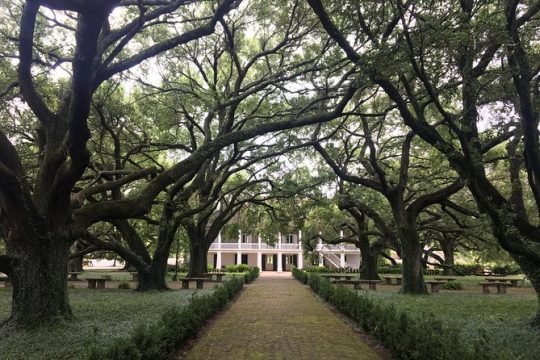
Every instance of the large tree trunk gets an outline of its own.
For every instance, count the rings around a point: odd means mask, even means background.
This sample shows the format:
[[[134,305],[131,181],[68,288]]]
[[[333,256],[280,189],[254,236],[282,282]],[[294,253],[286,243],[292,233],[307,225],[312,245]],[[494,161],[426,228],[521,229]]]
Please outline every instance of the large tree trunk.
[[[378,249],[374,249],[370,246],[369,242],[366,236],[366,239],[359,239],[359,246],[361,254],[361,262],[359,270],[361,279],[372,280],[380,280],[377,269],[379,252],[378,253]]]
[[[167,290],[168,288],[166,283],[167,265],[167,260],[166,257],[164,262],[162,259],[153,259],[151,266],[146,269],[146,271],[138,271],[139,281],[137,290],[141,291],[156,290]]]
[[[422,248],[414,225],[410,226],[400,226],[400,235],[402,250],[403,279],[401,293],[410,294],[427,294],[427,289],[424,280],[422,261]]]
[[[536,264],[530,261],[522,256],[517,256],[513,255],[513,257],[520,266],[529,280],[531,281],[532,285],[535,290],[537,296],[537,300],[539,305],[536,315],[532,320],[532,325],[540,329],[540,264]]]
[[[443,264],[444,266],[443,271],[443,275],[448,276],[454,276],[457,274],[453,268],[455,262],[454,253],[455,245],[455,241],[451,240],[445,239],[440,241],[441,248],[444,254],[444,260]]]
[[[188,274],[189,277],[203,277],[203,274],[207,272],[207,257],[208,251],[206,245],[201,242],[203,241],[196,239],[190,239],[190,260]]]
[[[67,280],[67,271],[69,259],[69,247],[64,239],[52,237],[36,237],[34,241],[26,241],[23,247],[15,238],[8,242],[7,253],[17,259],[13,264],[10,274],[12,280],[13,290],[12,312],[8,323],[17,326],[36,325],[58,318],[71,318],[72,312],[68,301]]]

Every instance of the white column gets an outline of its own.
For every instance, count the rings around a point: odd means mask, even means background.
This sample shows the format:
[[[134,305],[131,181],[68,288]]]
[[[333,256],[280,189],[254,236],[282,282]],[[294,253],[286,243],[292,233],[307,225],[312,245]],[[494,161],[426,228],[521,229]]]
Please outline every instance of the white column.
[[[221,241],[222,243],[221,231],[219,231],[217,239],[217,248],[220,249],[221,249]]]
[[[241,249],[242,232],[240,229],[238,232],[238,249]]]
[[[319,266],[324,266],[324,258],[322,253],[319,253]]]
[[[259,232],[258,237],[258,249],[261,249],[261,242],[262,240]]]
[[[217,269],[221,269],[222,265],[222,255],[221,251],[217,251],[216,270]]]
[[[299,252],[298,255],[297,267],[300,269],[303,269],[303,252]]]
[[[281,249],[281,238],[282,240],[281,232],[278,232],[278,249]]]
[[[298,247],[301,251],[302,249],[302,232],[300,229],[298,232]]]
[[[343,230],[340,230],[340,237],[341,239],[345,236],[343,236],[344,234]]]
[[[260,270],[260,271],[264,270],[262,268],[262,254],[261,252],[257,252],[257,266]]]
[[[282,254],[280,253],[277,254],[278,261],[277,268],[277,272],[283,272],[282,258]]]
[[[340,253],[340,267],[343,268],[346,266],[345,259],[345,255],[342,251],[342,253]]]
[[[237,265],[241,264],[242,258],[241,260],[242,256],[242,252],[238,251],[240,252],[237,252]]]

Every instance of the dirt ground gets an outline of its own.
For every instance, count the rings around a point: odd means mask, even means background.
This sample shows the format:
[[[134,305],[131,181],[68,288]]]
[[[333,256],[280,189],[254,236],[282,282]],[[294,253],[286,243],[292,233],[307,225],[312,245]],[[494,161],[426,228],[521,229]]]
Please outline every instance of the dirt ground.
[[[278,276],[268,275],[262,277],[246,287],[230,308],[219,315],[198,338],[190,350],[182,350],[176,358],[192,360],[201,359],[296,359],[383,359],[380,355],[355,332],[352,327],[339,318],[331,309],[320,301],[308,288],[292,278],[289,273]]]

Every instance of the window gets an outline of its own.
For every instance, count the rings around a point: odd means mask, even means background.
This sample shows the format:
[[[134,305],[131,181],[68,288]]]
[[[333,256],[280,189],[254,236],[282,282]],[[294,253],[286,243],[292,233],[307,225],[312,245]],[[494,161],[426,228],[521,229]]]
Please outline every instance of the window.
[[[242,233],[241,236],[241,242],[244,243],[248,243],[249,237],[249,235],[244,233]]]
[[[286,243],[293,244],[291,243],[295,243],[294,242],[295,235],[293,234],[289,234],[287,235],[286,236]]]
[[[266,256],[266,264],[271,265],[273,264],[273,256]]]
[[[294,255],[286,255],[285,258],[285,264],[288,265],[292,265],[294,263],[293,256]]]

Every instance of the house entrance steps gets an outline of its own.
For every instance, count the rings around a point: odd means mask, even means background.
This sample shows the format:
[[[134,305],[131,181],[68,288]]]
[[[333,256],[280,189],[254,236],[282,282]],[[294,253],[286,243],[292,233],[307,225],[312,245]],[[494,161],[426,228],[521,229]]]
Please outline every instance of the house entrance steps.
[[[260,278],[251,284],[247,285],[230,307],[217,316],[196,341],[193,347],[186,354],[178,354],[177,359],[195,360],[200,359],[218,359],[222,360],[233,359],[292,359],[296,360],[331,359],[382,359],[379,355],[346,323],[312,293],[310,289],[293,278],[290,273],[262,272]]]

